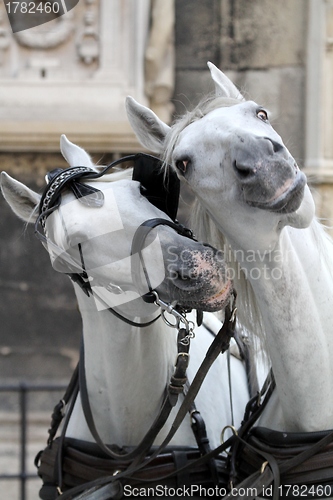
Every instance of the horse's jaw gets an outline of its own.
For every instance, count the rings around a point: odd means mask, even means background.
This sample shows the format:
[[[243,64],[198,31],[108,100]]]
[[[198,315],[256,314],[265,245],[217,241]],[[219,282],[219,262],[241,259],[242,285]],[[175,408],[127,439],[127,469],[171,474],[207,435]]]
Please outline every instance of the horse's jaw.
[[[315,214],[315,204],[311,193],[307,184],[305,188],[303,200],[299,208],[294,212],[286,215],[286,221],[285,225],[286,225],[300,229],[309,227],[314,218]]]
[[[267,254],[268,251],[273,250],[278,247],[281,231],[287,226],[293,227],[297,229],[303,229],[309,227],[315,216],[315,206],[313,198],[308,185],[306,185],[304,191],[303,199],[298,209],[293,212],[284,214],[251,206],[239,199],[232,199],[232,196],[227,195],[224,200],[224,195],[216,196],[214,192],[209,196],[200,196],[199,192],[194,192],[195,196],[200,200],[200,205],[208,212],[209,218],[213,220],[216,226],[231,246],[233,250],[240,250],[255,252],[259,254]],[[197,230],[195,218],[194,217],[192,223],[195,233]],[[206,239],[211,237],[206,235]]]

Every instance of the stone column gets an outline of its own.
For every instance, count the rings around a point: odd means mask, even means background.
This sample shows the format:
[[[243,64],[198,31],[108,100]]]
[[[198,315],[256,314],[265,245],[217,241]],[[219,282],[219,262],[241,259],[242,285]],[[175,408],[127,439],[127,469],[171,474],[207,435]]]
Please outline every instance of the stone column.
[[[175,11],[174,0],[151,0],[151,27],[145,57],[145,91],[150,101],[149,105],[154,112],[165,122],[170,122],[173,109],[170,100],[172,96],[174,88],[174,68],[175,64],[174,35]]]
[[[309,17],[307,51],[307,79],[306,102],[305,143],[306,147],[305,154],[305,170],[310,182],[316,187],[314,191],[317,204],[318,214],[329,227],[329,230],[333,236],[333,0],[309,0]]]

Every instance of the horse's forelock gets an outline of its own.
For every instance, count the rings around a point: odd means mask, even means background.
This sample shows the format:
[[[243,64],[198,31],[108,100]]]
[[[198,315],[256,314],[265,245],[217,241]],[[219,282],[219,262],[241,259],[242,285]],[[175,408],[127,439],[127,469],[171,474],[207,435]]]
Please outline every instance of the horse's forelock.
[[[177,142],[179,134],[190,124],[202,118],[210,112],[216,109],[224,107],[228,107],[240,104],[239,100],[233,98],[221,97],[216,97],[215,94],[207,96],[203,99],[195,106],[193,110],[187,112],[175,121],[165,139],[165,149],[163,159],[165,165],[172,165],[172,154]]]

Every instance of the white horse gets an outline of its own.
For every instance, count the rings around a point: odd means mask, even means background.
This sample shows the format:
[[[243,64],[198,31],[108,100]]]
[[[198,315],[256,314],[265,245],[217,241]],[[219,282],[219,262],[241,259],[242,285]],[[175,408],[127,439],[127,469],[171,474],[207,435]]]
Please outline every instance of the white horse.
[[[82,317],[87,391],[96,427],[104,443],[115,444],[119,447],[134,447],[138,445],[160,411],[167,384],[173,371],[176,353],[176,331],[164,323],[155,305],[145,303],[134,290],[130,262],[131,242],[138,227],[148,219],[156,218],[170,219],[141,194],[139,183],[131,179],[132,170],[119,171],[85,183],[103,193],[104,203],[100,208],[92,208],[79,202],[68,188],[61,191],[61,202],[44,221],[48,248],[53,266],[60,272],[86,272],[92,289],[92,296],[87,296],[75,282],[74,287]],[[226,276],[224,264],[215,249],[178,234],[173,228],[162,225],[149,232],[143,253],[146,270],[160,298],[174,305],[178,303],[187,308],[196,308],[212,311],[223,308],[229,300],[232,285]],[[241,361],[231,356],[233,415],[231,415],[227,360],[225,356],[219,356],[209,372],[196,399],[196,405],[205,420],[211,447],[219,445],[222,427],[230,424],[239,425],[249,396],[245,371]],[[36,221],[41,196],[3,172],[1,186],[4,197],[18,217],[30,223]],[[188,378],[192,381],[213,339],[207,328],[195,326],[195,337],[191,342]],[[77,398],[65,436],[92,443],[94,439],[87,425],[80,398]],[[71,167],[82,166],[98,171],[85,151],[70,142],[63,136],[61,143],[62,154]],[[188,417],[170,442],[171,446],[197,446]],[[160,445],[165,438],[178,408],[179,402],[155,440],[153,445]],[[204,318],[210,330],[219,331],[219,321],[211,314]],[[137,322],[147,322],[157,318],[149,327],[129,326],[121,317],[129,318]],[[106,309],[110,306],[122,316],[117,318]]]
[[[262,334],[271,361],[276,383],[276,390],[261,418],[260,424],[277,430],[300,431],[315,431],[333,428],[333,243],[314,216],[314,202],[305,177],[278,135],[270,124],[267,111],[255,102],[246,101],[234,84],[215,65],[209,64],[216,90],[216,94],[187,114],[170,128],[148,109],[128,97],[127,103],[128,117],[141,143],[150,150],[160,155],[177,170],[180,179],[188,185],[196,196],[196,205],[192,226],[200,238],[225,250],[233,264],[235,275],[235,288],[238,292],[239,318],[248,329]]]

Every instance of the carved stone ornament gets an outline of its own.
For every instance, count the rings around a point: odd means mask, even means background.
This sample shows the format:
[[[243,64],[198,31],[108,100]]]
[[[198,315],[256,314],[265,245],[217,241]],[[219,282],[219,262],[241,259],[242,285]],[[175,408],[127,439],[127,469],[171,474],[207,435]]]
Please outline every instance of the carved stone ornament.
[[[58,46],[67,41],[74,31],[73,14],[70,12],[53,21],[52,31],[42,31],[38,32],[33,29],[18,32],[14,35],[19,44],[28,48],[41,49],[50,49]]]
[[[78,55],[83,62],[88,65],[90,64],[99,58],[99,44],[100,42],[97,27],[96,21],[97,17],[97,8],[95,4],[95,0],[86,0],[85,12],[84,19],[84,30],[79,39],[77,46]]]

